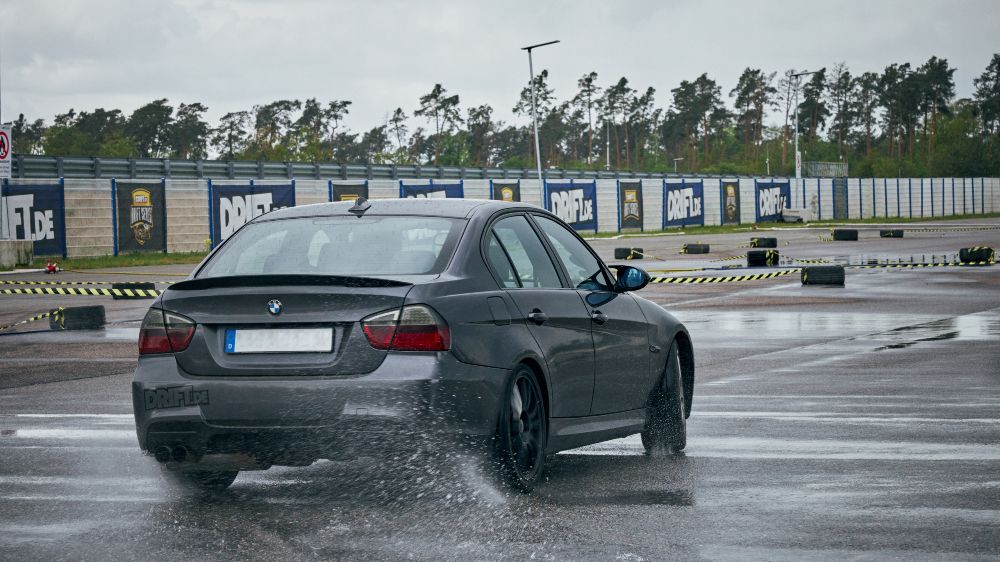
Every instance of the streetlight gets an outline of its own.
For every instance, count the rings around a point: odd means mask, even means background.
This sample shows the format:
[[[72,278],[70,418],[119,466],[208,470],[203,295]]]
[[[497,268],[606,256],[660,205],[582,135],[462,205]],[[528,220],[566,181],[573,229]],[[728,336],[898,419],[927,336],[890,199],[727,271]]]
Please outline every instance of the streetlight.
[[[823,72],[825,70],[825,66],[818,71],[807,71],[791,75],[795,80],[795,87],[796,91],[795,102],[795,121],[794,125],[795,129],[795,175],[796,179],[801,179],[801,157],[798,145],[798,131],[799,127],[798,110],[798,99],[800,87],[800,78],[803,76],[815,74],[819,72]]]
[[[682,157],[677,157],[679,158],[673,158],[674,170],[675,175],[677,172],[677,165],[678,161],[682,161],[686,158]]]
[[[536,164],[540,188],[544,189],[544,184],[542,176],[540,157],[540,151],[536,105],[536,98],[532,58],[532,50],[541,47],[561,42],[558,40],[554,40],[548,42],[536,44],[521,48],[528,52],[529,60],[529,70],[530,78],[529,83],[531,88],[532,104],[532,116],[535,142]]]

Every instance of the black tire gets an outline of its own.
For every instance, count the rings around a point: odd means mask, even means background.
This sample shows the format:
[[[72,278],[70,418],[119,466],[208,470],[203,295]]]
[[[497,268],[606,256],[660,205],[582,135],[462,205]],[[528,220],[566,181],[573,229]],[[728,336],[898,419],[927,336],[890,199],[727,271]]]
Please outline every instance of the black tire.
[[[858,241],[858,231],[855,229],[834,229],[832,233],[833,240],[838,241]]]
[[[50,310],[49,323],[50,329],[81,330],[96,329],[100,329],[104,327],[106,322],[106,317],[104,305],[93,305],[91,306],[66,307],[61,310],[56,309]]]
[[[710,244],[684,244],[682,248],[682,253],[689,254],[705,254],[710,253]]]
[[[880,237],[885,238],[904,238],[904,231],[901,229],[888,229],[886,230],[880,230]]]
[[[642,259],[644,255],[642,248],[614,248],[614,259]]]
[[[681,364],[678,346],[676,341],[671,344],[663,374],[657,386],[652,393],[649,400],[646,425],[640,435],[647,454],[652,454],[660,452],[673,453],[682,451],[686,446],[685,396]]]
[[[203,470],[173,470],[163,467],[163,473],[166,479],[179,486],[190,491],[213,492],[218,492],[226,489],[234,482],[238,475],[239,470],[221,470],[217,471]]]
[[[801,281],[803,285],[834,285],[843,286],[845,283],[845,271],[843,266],[837,265],[830,265],[826,266],[813,266],[803,267],[801,273]]]
[[[986,262],[995,261],[995,251],[990,247],[971,247],[969,248],[961,248],[959,254],[959,260],[963,263]]]
[[[771,237],[754,237],[756,238],[751,238],[750,243],[750,248],[777,248],[777,238]]]
[[[746,257],[748,267],[764,267],[777,265],[779,263],[780,253],[776,250],[748,250]]]
[[[510,377],[504,399],[500,406],[497,434],[494,440],[493,454],[503,483],[516,490],[529,493],[542,477],[545,460],[545,449],[547,442],[548,421],[544,398],[535,374],[527,365],[516,366]]]

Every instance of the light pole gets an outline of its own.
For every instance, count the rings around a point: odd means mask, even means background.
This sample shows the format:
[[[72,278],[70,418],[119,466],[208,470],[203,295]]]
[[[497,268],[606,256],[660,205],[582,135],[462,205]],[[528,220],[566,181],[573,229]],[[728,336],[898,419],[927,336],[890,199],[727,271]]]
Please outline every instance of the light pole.
[[[678,161],[682,161],[686,158],[682,157],[677,157],[679,158],[673,158],[674,170],[675,175],[677,172],[677,165]]]
[[[531,90],[532,108],[532,115],[535,143],[536,165],[540,189],[544,189],[544,182],[542,176],[540,157],[540,149],[537,119],[536,98],[533,68],[532,53],[533,49],[561,42],[558,40],[554,40],[548,42],[536,44],[521,48],[528,52],[529,60],[529,70],[530,78],[529,82]]]
[[[818,71],[809,71],[793,74],[792,77],[795,78],[795,88],[796,92],[795,101],[795,121],[794,125],[795,129],[795,148],[794,152],[795,160],[795,175],[796,179],[801,179],[801,156],[799,151],[798,138],[799,121],[798,116],[798,99],[800,87],[800,77],[814,74],[824,71],[825,67]]]

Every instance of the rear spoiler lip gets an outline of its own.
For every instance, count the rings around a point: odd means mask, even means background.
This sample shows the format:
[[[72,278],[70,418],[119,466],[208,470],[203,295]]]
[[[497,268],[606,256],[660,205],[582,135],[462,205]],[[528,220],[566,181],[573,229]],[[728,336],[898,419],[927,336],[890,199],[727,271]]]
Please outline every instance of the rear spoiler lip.
[[[330,286],[364,288],[376,288],[403,287],[412,285],[412,283],[386,278],[343,276],[285,274],[275,275],[250,275],[228,276],[196,278],[179,282],[169,286],[168,291],[202,290],[216,288],[258,287],[265,286]]]

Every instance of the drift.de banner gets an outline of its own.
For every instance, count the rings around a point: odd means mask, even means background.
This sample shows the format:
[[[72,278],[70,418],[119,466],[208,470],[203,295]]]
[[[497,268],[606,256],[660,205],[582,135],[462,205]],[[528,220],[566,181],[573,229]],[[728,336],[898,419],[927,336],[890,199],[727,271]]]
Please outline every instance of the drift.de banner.
[[[166,191],[165,180],[116,180],[112,180],[116,219],[115,244],[116,254],[139,252],[167,252],[167,232]]]
[[[702,180],[692,181],[682,180],[681,182],[673,183],[663,182],[663,228],[670,227],[698,225],[704,225],[704,189]]]
[[[557,216],[576,230],[585,231],[597,231],[597,209],[596,182],[549,183],[545,182],[545,208]]]
[[[13,240],[33,240],[33,253],[37,256],[66,256],[66,239],[64,189],[62,183],[46,184],[16,184],[4,179],[0,191],[0,239]]]
[[[295,185],[293,179],[290,184],[257,184],[221,185],[209,183],[211,203],[211,236],[213,247],[225,240],[241,227],[254,218],[277,209],[295,206]]]
[[[641,181],[618,181],[619,230],[641,230],[643,227],[643,208],[642,185]]]
[[[432,180],[427,184],[405,184],[400,179],[400,198],[464,198],[464,182],[454,183],[436,183]]]
[[[786,181],[782,182],[768,181],[755,181],[755,206],[756,222],[778,221],[782,219],[783,209],[790,207],[790,183]]]

